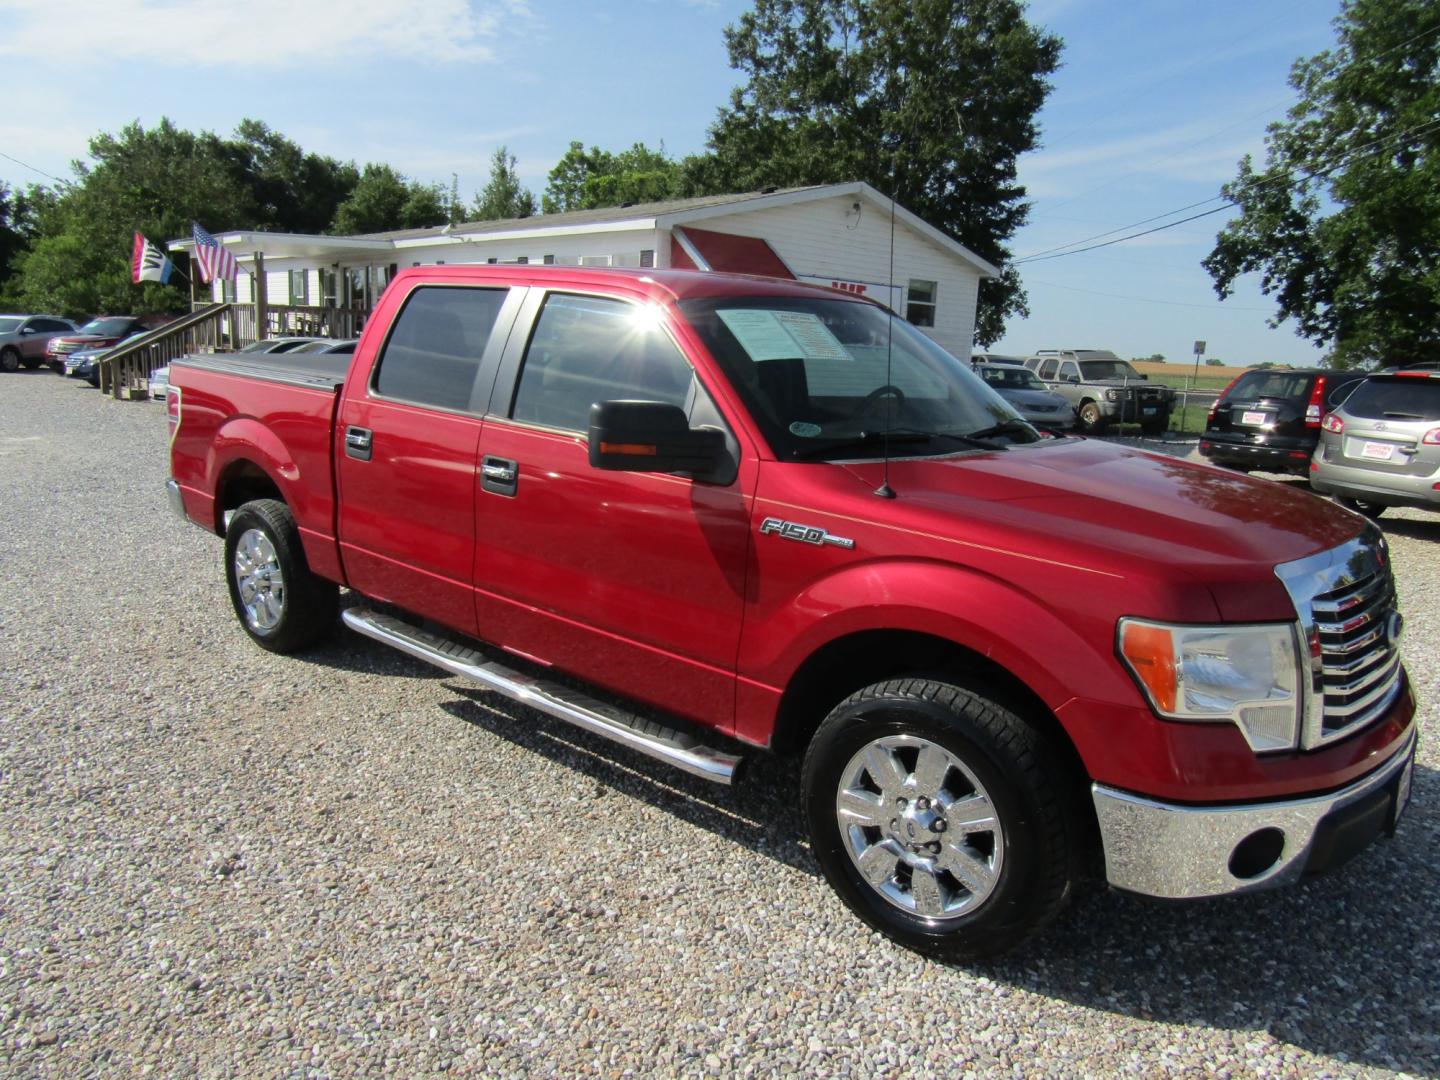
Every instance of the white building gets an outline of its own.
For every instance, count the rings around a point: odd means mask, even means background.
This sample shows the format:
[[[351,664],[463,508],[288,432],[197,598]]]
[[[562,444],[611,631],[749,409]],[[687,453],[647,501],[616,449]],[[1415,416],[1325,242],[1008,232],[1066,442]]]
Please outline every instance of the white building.
[[[367,312],[389,279],[402,267],[430,264],[535,263],[570,265],[691,268],[786,277],[868,295],[901,313],[949,351],[965,360],[970,354],[980,280],[999,275],[996,268],[862,181],[814,187],[705,197],[533,217],[342,237],[240,231],[217,234],[217,240],[237,257],[243,272],[235,282],[215,282],[213,299],[254,303],[256,269],[264,272],[263,304],[282,327],[286,308],[356,308]],[[171,241],[170,250],[191,251],[192,239]]]

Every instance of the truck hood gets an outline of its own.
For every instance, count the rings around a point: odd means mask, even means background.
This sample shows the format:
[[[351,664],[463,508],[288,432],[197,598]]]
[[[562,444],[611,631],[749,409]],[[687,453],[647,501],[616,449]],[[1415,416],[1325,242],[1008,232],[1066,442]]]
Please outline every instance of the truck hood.
[[[999,527],[1015,544],[1049,555],[1065,550],[1094,564],[1129,572],[1144,568],[1171,576],[1177,571],[1211,586],[1222,606],[1227,582],[1236,588],[1262,581],[1275,586],[1273,566],[1342,544],[1363,530],[1363,520],[1322,499],[1290,486],[1096,440],[1062,439],[994,453],[890,460],[889,482],[896,494],[895,517],[913,513],[929,528],[940,527],[939,515]],[[879,461],[848,466],[862,482],[878,485],[882,475]]]

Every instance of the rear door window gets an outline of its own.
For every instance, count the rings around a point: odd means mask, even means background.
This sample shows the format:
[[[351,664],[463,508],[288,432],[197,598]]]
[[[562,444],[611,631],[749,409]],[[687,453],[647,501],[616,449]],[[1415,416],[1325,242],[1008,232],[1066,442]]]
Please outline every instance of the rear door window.
[[[1039,366],[1039,374],[1041,379],[1053,381],[1056,377],[1056,372],[1058,365],[1058,361],[1054,359],[1047,359]]]
[[[653,317],[652,310],[614,299],[553,293],[545,301],[525,355],[511,412],[512,419],[563,430],[581,432],[588,430],[591,405],[608,400],[643,400],[685,406],[690,399],[695,375],[687,361]]]
[[[372,384],[376,393],[384,397],[454,411],[472,411],[477,376],[489,336],[507,294],[507,289],[491,289],[424,286],[415,289],[407,300],[379,357]]]

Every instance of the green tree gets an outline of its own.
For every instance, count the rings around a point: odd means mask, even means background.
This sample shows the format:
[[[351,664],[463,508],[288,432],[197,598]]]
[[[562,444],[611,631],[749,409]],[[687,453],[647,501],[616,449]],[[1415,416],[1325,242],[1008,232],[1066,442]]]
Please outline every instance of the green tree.
[[[1345,0],[1335,23],[1337,47],[1295,63],[1289,81],[1301,97],[1284,120],[1269,126],[1265,166],[1258,170],[1249,155],[1240,162],[1238,177],[1221,189],[1240,209],[1203,262],[1222,298],[1230,296],[1239,275],[1258,272],[1262,290],[1276,299],[1274,326],[1292,320],[1299,335],[1330,349],[1329,361],[1341,367],[1440,358],[1440,84],[1440,7],[1431,0]]]
[[[1008,241],[1028,217],[1025,189],[1016,182],[1016,158],[1037,145],[1036,116],[1050,89],[1048,77],[1058,68],[1061,41],[1028,23],[1020,0],[756,0],[754,9],[725,31],[730,63],[747,76],[711,130],[711,156],[682,163],[683,187],[691,191],[745,190],[864,179],[992,263],[1003,266],[1009,259]],[[983,345],[1000,338],[1007,315],[1029,313],[1018,273],[1009,269],[982,288],[975,339]]]
[[[492,156],[490,179],[485,188],[477,194],[473,210],[473,220],[499,220],[530,217],[536,213],[536,203],[533,193],[521,185],[515,168],[517,160],[504,146],[500,146]]]
[[[250,192],[252,206],[247,218],[248,227],[298,233],[320,233],[330,226],[340,205],[351,196],[360,178],[354,163],[343,163],[332,158],[304,152],[298,145],[259,121],[245,119],[237,126],[234,138],[226,143],[226,152],[232,162],[236,183]]]
[[[444,193],[440,188],[409,180],[388,165],[367,164],[349,197],[336,208],[330,232],[340,235],[352,235],[440,225],[450,220]]]
[[[25,190],[10,187],[6,182],[0,180],[0,308],[9,309],[16,305],[9,300],[21,258],[42,231],[44,221],[53,212],[58,201],[56,192],[40,185],[31,185]]]
[[[1224,360],[1217,358],[1207,358],[1204,362],[1206,366],[1224,366]]]
[[[550,174],[542,200],[543,213],[552,213],[667,200],[685,192],[682,166],[666,156],[664,149],[652,150],[641,142],[617,154],[594,147],[586,150],[582,142],[574,140]]]
[[[39,234],[17,263],[18,279],[10,292],[26,307],[79,317],[96,313],[183,310],[188,299],[185,281],[177,276],[166,287],[155,283],[132,284],[130,266],[133,232],[140,231],[157,243],[189,234],[191,221],[198,220],[214,231],[243,225],[254,211],[251,193],[236,180],[231,153],[222,140],[210,133],[195,134],[177,128],[166,118],[149,130],[134,122],[115,134],[98,134],[89,143],[91,163],[74,163],[75,178],[43,217]]]

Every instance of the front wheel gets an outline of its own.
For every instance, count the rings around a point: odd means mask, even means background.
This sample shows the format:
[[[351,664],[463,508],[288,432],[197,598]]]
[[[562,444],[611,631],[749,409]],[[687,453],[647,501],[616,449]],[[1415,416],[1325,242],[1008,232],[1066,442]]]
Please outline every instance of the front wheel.
[[[309,570],[293,515],[285,504],[277,500],[263,499],[245,503],[232,516],[226,533],[225,554],[229,590],[233,606],[243,628],[260,647],[279,653],[295,652],[316,643],[332,629],[338,606],[338,588]]]
[[[0,351],[0,371],[8,373],[12,373],[20,369],[20,355],[16,349],[8,347]]]
[[[1078,425],[1085,434],[1099,434],[1103,433],[1107,425],[1102,411],[1097,402],[1087,401],[1082,403],[1078,411]]]
[[[874,684],[844,700],[824,721],[807,751],[802,775],[804,804],[812,847],[829,883],[857,916],[901,945],[952,959],[971,960],[999,954],[1033,935],[1058,912],[1069,892],[1078,860],[1077,815],[1068,812],[1076,783],[1041,735],[1012,711],[963,685],[924,679],[901,679]]]
[[[1377,520],[1383,515],[1386,509],[1386,505],[1337,495],[1333,497],[1338,504],[1347,509],[1363,515],[1372,520]]]

